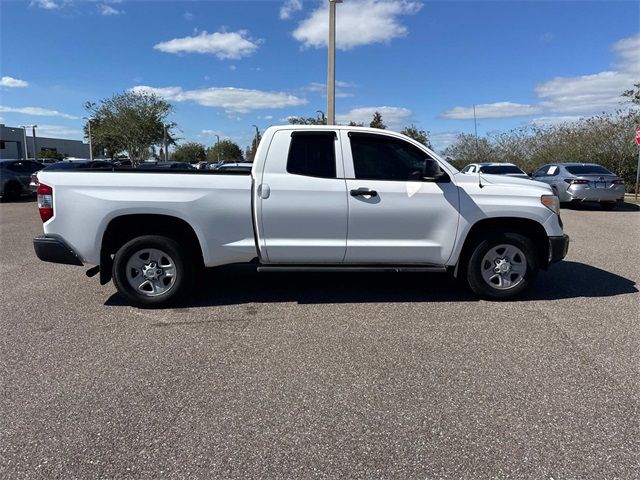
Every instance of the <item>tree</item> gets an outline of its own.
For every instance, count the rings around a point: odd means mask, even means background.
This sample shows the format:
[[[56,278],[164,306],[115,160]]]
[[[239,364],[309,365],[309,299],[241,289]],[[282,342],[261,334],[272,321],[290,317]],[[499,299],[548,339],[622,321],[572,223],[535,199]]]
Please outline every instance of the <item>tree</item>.
[[[152,146],[161,144],[164,136],[164,127],[167,123],[166,119],[173,109],[169,103],[153,94],[132,92],[129,91],[114,95],[110,98],[101,100],[99,107],[94,103],[86,102],[85,107],[92,117],[91,126],[92,140],[97,148],[105,148],[111,157],[122,151],[126,151],[134,166],[144,159],[144,155]],[[168,127],[169,143],[176,143],[170,133],[170,128],[176,126],[172,122]]]
[[[288,123],[294,125],[326,125],[327,121],[326,122],[326,117],[322,116],[323,117],[288,117]]]
[[[370,123],[370,127],[373,128],[385,129],[387,128],[383,121],[381,113],[377,111],[375,111],[373,115],[373,119]]]
[[[429,148],[432,148],[429,138],[429,133],[423,130],[419,129],[413,124],[406,127],[399,133],[401,133],[415,140]]]
[[[231,140],[226,139],[219,142],[208,148],[206,152],[206,156],[207,160],[216,162],[219,160],[225,162],[243,161],[243,154],[241,148]]]
[[[627,90],[622,93],[622,96],[625,97],[629,98],[631,103],[638,105],[640,105],[640,82],[634,84],[634,88],[632,89]]]
[[[63,155],[54,150],[48,149],[42,149],[41,151],[37,153],[37,158],[55,158],[59,160],[61,160],[65,157]]]
[[[206,160],[206,154],[204,145],[196,142],[188,142],[177,146],[171,155],[171,160],[182,162],[198,162]]]
[[[361,127],[362,127],[365,125],[361,122],[357,122],[351,121],[348,124],[348,126]]]
[[[252,139],[251,145],[246,148],[246,152],[245,157],[247,162],[253,162],[254,160],[256,151],[261,139],[261,135],[258,131],[256,136]]]
[[[482,137],[478,138],[474,135],[461,133],[457,137],[453,144],[446,148],[443,155],[453,164],[458,168],[463,168],[467,163],[490,162],[496,161],[493,147],[489,139]]]

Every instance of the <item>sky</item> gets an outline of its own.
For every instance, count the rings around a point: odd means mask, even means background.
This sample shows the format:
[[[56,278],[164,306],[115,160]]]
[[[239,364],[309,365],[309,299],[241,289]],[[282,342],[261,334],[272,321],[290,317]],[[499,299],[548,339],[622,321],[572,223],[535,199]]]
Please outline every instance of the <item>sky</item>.
[[[156,93],[175,106],[170,119],[178,124],[176,133],[182,140],[213,144],[217,135],[248,146],[256,129],[286,123],[289,116],[318,116],[317,110],[326,111],[326,88],[328,8],[326,0],[220,1],[155,1],[3,0],[0,4],[0,123],[12,126],[37,123],[39,136],[81,139],[85,101],[95,102],[127,90]],[[369,122],[375,109],[381,112],[388,127],[397,131],[410,123],[430,132],[435,149],[441,151],[461,132],[474,132],[473,108],[475,104],[479,135],[528,125],[556,123],[620,108],[620,93],[640,80],[639,1],[472,1],[346,0],[337,6],[336,101],[337,122]]]

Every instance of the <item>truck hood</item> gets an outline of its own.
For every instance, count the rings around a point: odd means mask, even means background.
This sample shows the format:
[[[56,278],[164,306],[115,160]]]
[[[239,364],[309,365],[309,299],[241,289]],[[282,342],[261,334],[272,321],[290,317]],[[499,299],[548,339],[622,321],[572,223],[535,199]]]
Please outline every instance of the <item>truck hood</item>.
[[[524,194],[552,194],[551,187],[545,183],[529,179],[503,175],[481,174],[480,177],[476,174],[471,175],[459,173],[455,175],[456,182],[461,186],[477,186],[481,180],[483,187],[487,186],[508,188],[510,190],[520,191]]]

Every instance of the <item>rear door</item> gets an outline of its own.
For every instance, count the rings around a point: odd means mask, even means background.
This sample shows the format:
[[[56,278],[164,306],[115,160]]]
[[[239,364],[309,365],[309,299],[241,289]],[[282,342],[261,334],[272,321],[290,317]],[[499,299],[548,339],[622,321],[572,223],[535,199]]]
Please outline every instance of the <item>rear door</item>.
[[[457,235],[459,198],[457,188],[451,177],[447,175],[439,182],[425,180],[423,175],[426,162],[432,160],[428,153],[405,141],[388,135],[343,131],[343,139],[349,208],[348,236],[345,263],[358,264],[420,264],[445,265],[451,254]]]
[[[276,131],[269,145],[263,172],[256,180],[256,213],[260,222],[257,226],[260,252],[262,261],[268,263],[328,264],[342,263],[346,249],[347,221],[347,198],[341,150],[337,130],[302,130],[294,131],[285,129]]]

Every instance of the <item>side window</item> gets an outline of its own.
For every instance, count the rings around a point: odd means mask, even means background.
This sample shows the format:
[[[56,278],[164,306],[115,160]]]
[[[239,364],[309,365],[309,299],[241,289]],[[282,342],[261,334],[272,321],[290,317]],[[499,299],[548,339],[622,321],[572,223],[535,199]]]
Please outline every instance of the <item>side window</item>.
[[[558,175],[559,171],[559,170],[558,166],[554,165],[550,165],[546,173],[547,176],[553,176]]]
[[[545,165],[535,172],[534,172],[532,176],[535,177],[539,177],[546,176],[546,171],[548,167],[548,166]]]
[[[335,153],[334,149],[336,136],[334,132],[293,132],[287,162],[287,172],[293,174],[315,177],[326,178],[336,178],[336,166]]]
[[[415,180],[422,180],[429,155],[410,144],[401,140],[385,136],[373,134],[363,134],[355,132],[349,132],[355,174],[355,178],[362,179],[400,181]]]

